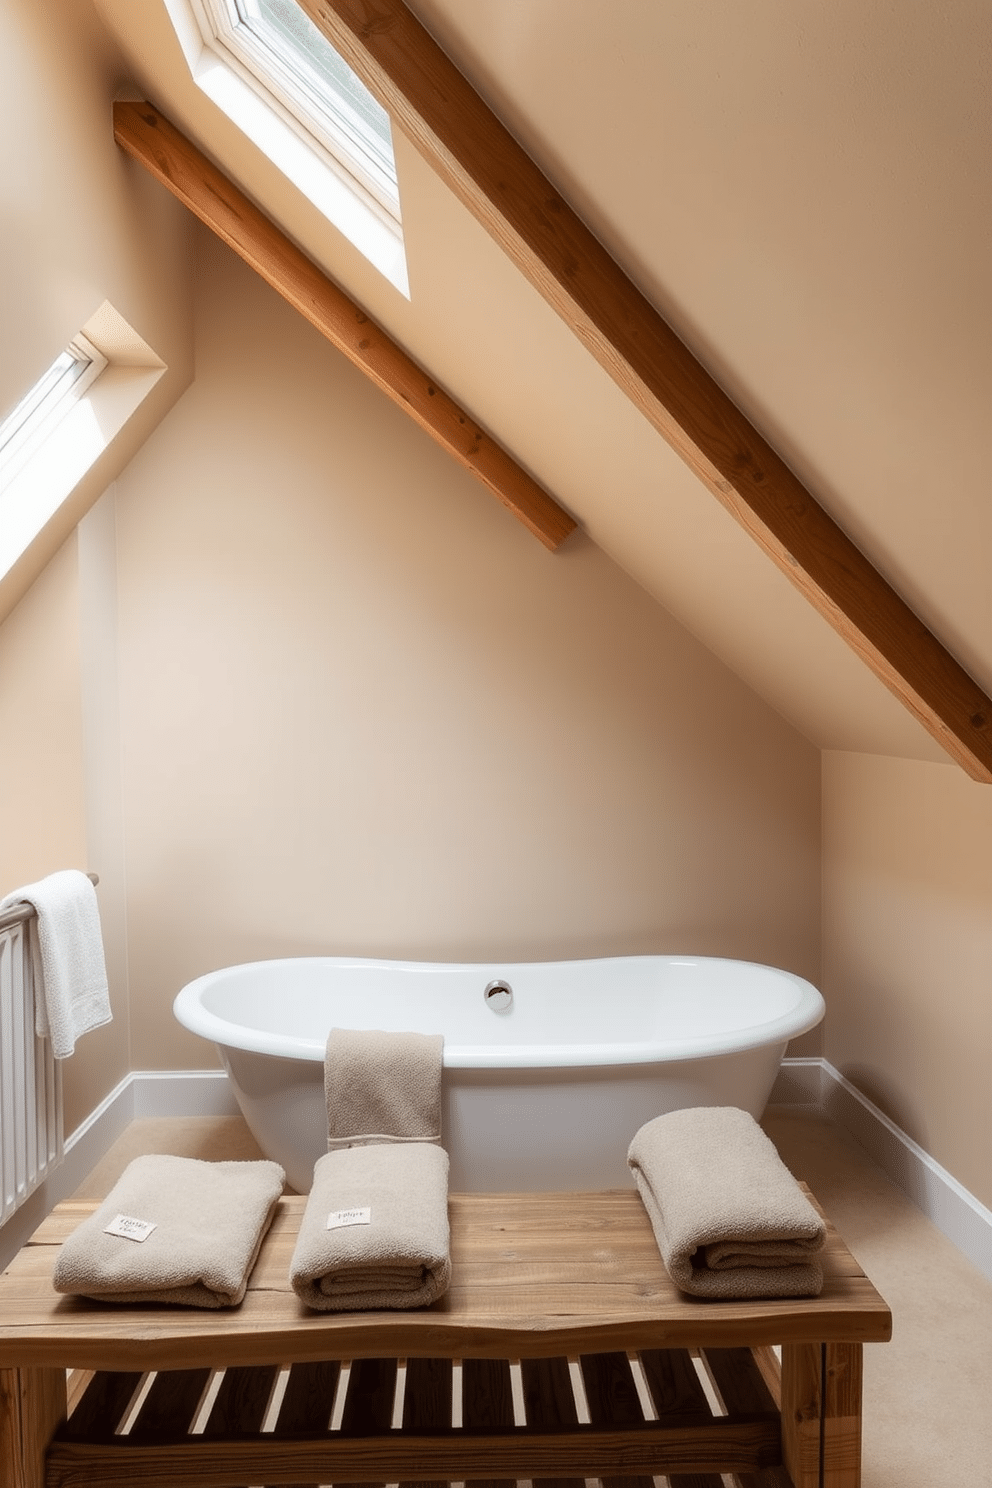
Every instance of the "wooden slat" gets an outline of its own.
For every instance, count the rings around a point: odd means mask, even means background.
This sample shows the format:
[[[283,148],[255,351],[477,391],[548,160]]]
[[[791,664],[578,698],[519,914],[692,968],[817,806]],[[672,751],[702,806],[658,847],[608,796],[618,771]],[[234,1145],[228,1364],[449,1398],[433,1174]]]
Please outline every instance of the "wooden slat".
[[[521,1372],[525,1417],[528,1428],[544,1430],[571,1426],[578,1422],[578,1414],[567,1359],[559,1357],[521,1360]],[[549,1480],[547,1488],[584,1488],[584,1479],[562,1477]]]
[[[591,1422],[594,1426],[615,1425],[629,1425],[643,1421],[644,1417],[626,1353],[616,1351],[608,1353],[580,1356],[580,1365]],[[618,1477],[608,1476],[603,1478],[603,1488],[653,1488],[652,1477]]]
[[[687,1351],[682,1349],[642,1350],[639,1357],[654,1407],[660,1420],[671,1415],[686,1417],[694,1415],[701,1420],[707,1420],[712,1414],[702,1385]]]
[[[407,1364],[402,1419],[403,1430],[430,1431],[449,1429],[452,1423],[452,1360],[438,1358],[410,1359]],[[408,1479],[401,1483],[400,1488],[447,1488],[446,1483],[432,1480]]]
[[[315,1363],[293,1365],[288,1377],[274,1428],[274,1436],[284,1439],[317,1434],[328,1430],[332,1412],[335,1393],[340,1373],[340,1363],[336,1361],[319,1361]],[[319,1484],[308,1484],[296,1482],[290,1488],[320,1488]]]
[[[440,445],[491,492],[550,550],[555,550],[575,528],[575,521],[505,450],[377,325],[215,166],[149,103],[114,103],[114,133],[118,144],[136,159]]]
[[[687,1474],[678,1473],[669,1475],[667,1481],[670,1488],[724,1488],[724,1479],[722,1475],[716,1474]],[[741,1481],[740,1475],[733,1475],[735,1483]],[[748,1478],[753,1479],[754,1475],[748,1474]]]
[[[124,1372],[100,1371],[93,1375],[76,1407],[60,1431],[66,1439],[89,1439],[98,1434],[112,1436],[124,1417],[143,1378],[142,1373],[135,1371]]]
[[[163,1371],[156,1375],[132,1425],[128,1436],[131,1441],[167,1436],[173,1439],[188,1431],[194,1420],[212,1372],[208,1368]]]
[[[702,1356],[714,1386],[727,1411],[748,1412],[773,1411],[779,1408],[751,1349],[706,1349]],[[759,1473],[735,1475],[735,1488],[792,1488],[785,1466],[769,1468]],[[671,1488],[682,1488],[681,1484]]]
[[[465,1429],[476,1431],[506,1430],[514,1425],[512,1386],[509,1361],[501,1359],[467,1359],[462,1363],[462,1424]],[[513,1480],[506,1479],[484,1478],[473,1484],[473,1488],[514,1488]]]
[[[343,1434],[367,1435],[386,1431],[391,1424],[395,1394],[397,1367],[396,1358],[363,1358],[352,1363],[342,1419],[341,1430]]]
[[[368,1437],[383,1433],[389,1429],[392,1420],[397,1378],[397,1359],[379,1357],[354,1361],[351,1365],[341,1424],[341,1434]],[[368,1467],[368,1445],[360,1449],[360,1467]],[[351,1482],[340,1483],[335,1479],[335,1488],[352,1488]],[[376,1488],[383,1488],[376,1478]]]
[[[752,1347],[751,1351],[758,1369],[777,1408],[781,1409],[781,1366],[780,1361],[773,1348],[766,1345]]]
[[[639,1357],[651,1398],[659,1419],[676,1416],[684,1420],[696,1419],[702,1421],[710,1419],[712,1415],[703,1387],[687,1350],[650,1350],[641,1352]],[[723,1488],[722,1477],[711,1474],[674,1474],[669,1479],[669,1488]]]
[[[305,10],[430,163],[621,388],[784,573],[938,741],[976,780],[992,781],[992,702],[814,498],[625,274],[401,0],[299,0]]]
[[[66,1388],[68,1413],[74,1411],[93,1377],[93,1371],[72,1369],[67,1372]]]
[[[203,1431],[204,1436],[210,1438],[228,1437],[232,1435],[257,1433],[261,1428],[278,1371],[276,1366],[251,1366],[247,1367],[231,1367],[226,1370]]]
[[[292,1366],[275,1425],[274,1434],[280,1437],[295,1436],[328,1430],[335,1393],[340,1372],[340,1363],[336,1361],[319,1361],[314,1363],[296,1364]]]
[[[524,1432],[473,1435],[460,1429],[441,1434],[407,1436],[396,1431],[374,1439],[336,1434],[325,1440],[279,1441],[269,1433],[253,1440],[209,1440],[193,1435],[182,1443],[121,1441],[119,1446],[55,1441],[48,1456],[48,1488],[116,1488],[123,1481],[131,1488],[190,1488],[190,1482],[214,1488],[236,1488],[258,1481],[280,1486],[300,1482],[332,1483],[406,1480],[413,1473],[441,1481],[474,1480],[496,1471],[510,1478],[595,1477],[617,1473],[751,1471],[777,1458],[780,1432],[774,1419],[713,1420],[709,1426],[665,1426],[654,1422],[635,1427],[603,1430],[582,1426],[568,1433]]]

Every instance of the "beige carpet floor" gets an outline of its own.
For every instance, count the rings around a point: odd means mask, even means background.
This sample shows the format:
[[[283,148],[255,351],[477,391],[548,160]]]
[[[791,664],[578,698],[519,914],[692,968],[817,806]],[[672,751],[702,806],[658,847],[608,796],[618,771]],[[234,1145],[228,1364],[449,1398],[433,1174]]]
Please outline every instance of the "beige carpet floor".
[[[893,1310],[892,1342],[865,1346],[863,1488],[992,1488],[992,1286],[883,1174],[848,1135],[829,1119],[788,1108],[770,1108],[763,1124],[793,1173],[809,1185],[863,1267]],[[145,1152],[167,1152],[210,1159],[249,1159],[261,1155],[240,1117],[193,1119],[146,1119],[133,1123],[77,1192],[79,1198],[102,1199],[132,1156]]]

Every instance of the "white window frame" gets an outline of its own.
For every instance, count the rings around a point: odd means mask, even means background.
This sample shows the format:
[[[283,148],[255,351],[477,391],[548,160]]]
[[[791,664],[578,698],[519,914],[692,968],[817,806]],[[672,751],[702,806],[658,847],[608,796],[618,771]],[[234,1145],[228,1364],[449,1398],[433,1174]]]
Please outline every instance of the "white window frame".
[[[0,425],[0,585],[63,506],[71,499],[166,370],[166,365],[109,303],[104,301],[51,366]]]
[[[387,151],[371,134],[358,114],[337,91],[330,95],[319,79],[311,81],[296,70],[296,54],[277,33],[271,31],[258,11],[257,0],[193,0],[205,15],[214,39],[227,49],[281,105],[307,135],[315,138],[339,164],[355,176],[396,223],[400,222],[399,195],[391,142]]]
[[[80,332],[0,425],[0,490],[8,487],[109,364],[108,359]]]
[[[387,171],[348,138],[356,117],[343,99],[337,121],[326,108],[317,116],[306,102],[307,90],[298,79],[290,90],[287,80],[293,66],[279,50],[260,41],[238,15],[235,0],[163,0],[195,83],[313,204],[407,299],[409,288],[397,189]]]

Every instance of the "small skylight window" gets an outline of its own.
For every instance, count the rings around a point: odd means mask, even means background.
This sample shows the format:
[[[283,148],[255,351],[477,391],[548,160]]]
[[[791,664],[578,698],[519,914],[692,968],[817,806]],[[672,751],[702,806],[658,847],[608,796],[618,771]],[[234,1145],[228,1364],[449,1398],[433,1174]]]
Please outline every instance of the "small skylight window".
[[[388,115],[294,0],[164,0],[195,81],[284,174],[407,296],[408,290],[397,180]]]
[[[0,582],[27,552],[49,522],[71,498],[165,371],[165,365],[110,304],[104,301],[40,379],[0,423]]]
[[[66,416],[107,364],[107,359],[80,333],[0,425],[0,488],[8,486],[62,419]]]

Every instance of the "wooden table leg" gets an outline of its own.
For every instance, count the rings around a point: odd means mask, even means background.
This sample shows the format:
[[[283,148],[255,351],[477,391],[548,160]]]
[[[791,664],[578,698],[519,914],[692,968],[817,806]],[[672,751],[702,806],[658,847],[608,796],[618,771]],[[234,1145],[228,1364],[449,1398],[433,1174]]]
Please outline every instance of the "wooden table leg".
[[[856,1343],[782,1345],[782,1408],[783,1458],[796,1488],[861,1488],[861,1460],[862,1345]]]
[[[0,1482],[8,1488],[44,1488],[45,1454],[53,1434],[66,1415],[66,1377],[64,1369],[0,1369]]]
[[[782,1345],[781,1413],[782,1419],[783,1459],[795,1488],[820,1488],[820,1429],[822,1405],[822,1343],[803,1343]]]
[[[858,1343],[832,1343],[825,1346],[823,1447],[824,1465],[823,1488],[859,1488],[861,1480],[862,1362],[862,1345]]]

